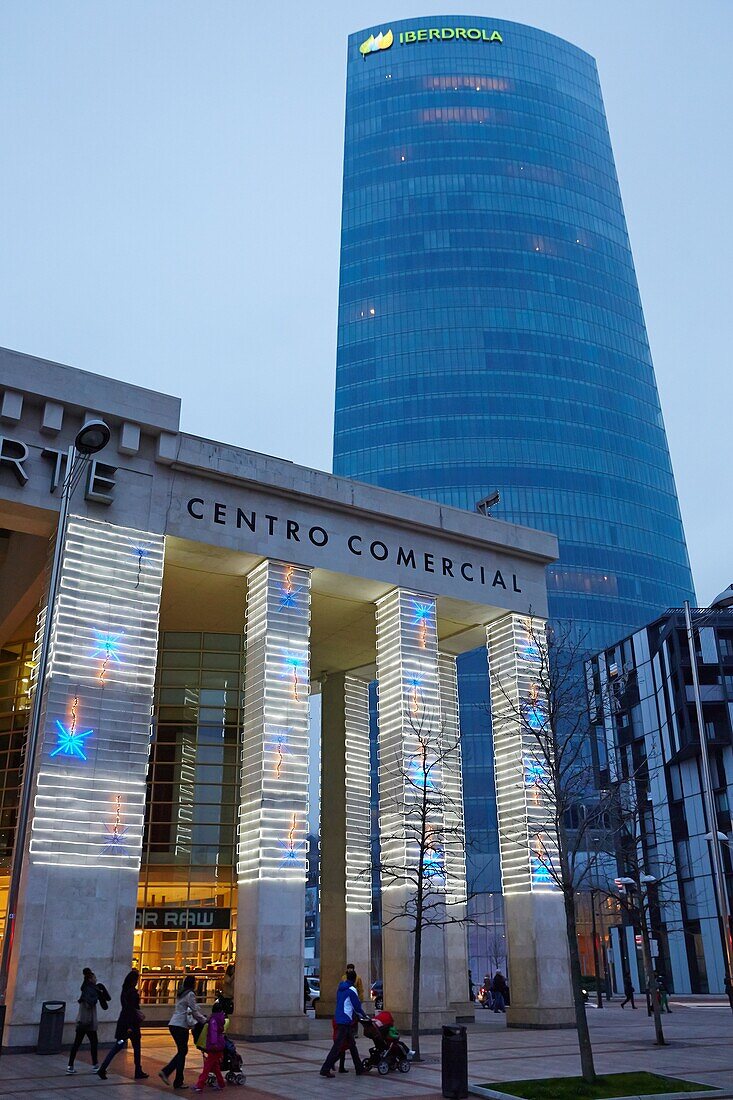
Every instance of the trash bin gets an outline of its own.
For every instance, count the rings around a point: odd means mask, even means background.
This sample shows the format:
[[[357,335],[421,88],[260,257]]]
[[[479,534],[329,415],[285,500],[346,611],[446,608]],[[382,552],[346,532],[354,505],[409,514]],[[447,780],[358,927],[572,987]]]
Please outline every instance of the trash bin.
[[[442,1096],[451,1100],[464,1100],[469,1096],[468,1081],[467,1029],[463,1026],[443,1026],[442,1031],[442,1045],[441,1049],[442,1073]]]
[[[37,1054],[57,1054],[62,1050],[63,1030],[65,1015],[65,1002],[59,1001],[43,1002],[38,1037]]]

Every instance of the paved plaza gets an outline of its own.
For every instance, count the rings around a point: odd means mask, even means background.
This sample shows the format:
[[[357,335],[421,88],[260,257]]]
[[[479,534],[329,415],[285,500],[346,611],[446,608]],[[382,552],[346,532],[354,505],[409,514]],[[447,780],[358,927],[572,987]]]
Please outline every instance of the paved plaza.
[[[618,999],[601,1011],[589,1008],[597,1070],[603,1072],[644,1069],[723,1088],[733,1097],[733,1013],[718,999],[672,1001],[673,1014],[663,1017],[669,1047],[654,1047],[652,1022],[643,1010],[620,1009]],[[245,1100],[272,1100],[278,1098],[321,1100],[325,1097],[390,1100],[437,1100],[440,1096],[440,1037],[431,1035],[423,1040],[424,1063],[414,1065],[408,1076],[393,1074],[383,1079],[373,1073],[357,1080],[352,1073],[329,1081],[318,1077],[318,1069],[330,1044],[328,1022],[310,1020],[311,1037],[308,1042],[238,1044],[246,1062],[247,1085],[235,1090]],[[81,1100],[106,1094],[115,1100],[152,1100],[152,1093],[173,1093],[156,1076],[173,1051],[169,1035],[162,1030],[144,1031],[144,1066],[151,1076],[144,1082],[132,1081],[132,1054],[119,1055],[106,1083],[90,1074],[87,1050],[77,1062],[78,1073],[72,1077],[65,1076],[66,1056],[4,1055],[0,1059],[0,1097],[32,1097],[36,1100]],[[571,1031],[507,1031],[504,1017],[481,1011],[469,1031],[470,1080],[476,1084],[548,1076],[570,1076],[580,1073],[575,1036]],[[187,1081],[192,1084],[201,1064],[199,1053],[192,1049],[187,1064]],[[366,1054],[366,1042],[360,1037],[360,1046]]]

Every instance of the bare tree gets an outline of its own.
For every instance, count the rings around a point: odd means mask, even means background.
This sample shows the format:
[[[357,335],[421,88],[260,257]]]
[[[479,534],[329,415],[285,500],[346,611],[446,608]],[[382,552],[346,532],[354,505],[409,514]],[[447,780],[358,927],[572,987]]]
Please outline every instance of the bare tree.
[[[382,808],[382,820],[389,820],[394,826],[380,835],[381,856],[379,864],[383,893],[383,914],[387,908],[384,899],[389,888],[399,888],[403,896],[382,922],[383,927],[395,923],[413,936],[413,959],[411,1041],[415,1060],[420,1061],[420,1000],[423,939],[426,928],[471,924],[466,912],[468,898],[465,889],[465,836],[459,783],[453,795],[451,777],[460,776],[460,739],[446,736],[443,726],[421,707],[416,707],[409,719],[408,750],[404,756],[395,760],[393,776],[399,781],[393,785],[399,793],[386,800]]]

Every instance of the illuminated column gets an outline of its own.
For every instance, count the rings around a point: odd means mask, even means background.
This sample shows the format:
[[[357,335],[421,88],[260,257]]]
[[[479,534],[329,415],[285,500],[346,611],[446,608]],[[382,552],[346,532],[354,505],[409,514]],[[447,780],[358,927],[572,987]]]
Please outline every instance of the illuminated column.
[[[396,589],[377,602],[377,664],[379,732],[379,800],[383,928],[382,933],[385,1000],[400,1026],[407,1026],[411,1016],[414,943],[414,910],[420,849],[425,848],[423,879],[433,918],[441,920],[441,897],[445,891],[445,860],[442,813],[439,808],[442,785],[440,689],[438,667],[436,608],[434,597]],[[421,1025],[428,1028],[453,1021],[455,1014],[449,1013],[446,986],[443,926],[423,927],[421,994]],[[425,789],[430,803],[427,825],[428,845],[417,843],[424,815],[415,809]]]
[[[544,755],[538,751],[537,732],[541,732],[547,717],[547,703],[537,682],[539,669],[547,664],[539,648],[544,645],[544,620],[507,614],[487,627],[500,851],[506,920],[512,1006],[507,1011],[508,1027],[574,1027],[574,1022],[563,898],[547,868],[557,866],[557,849],[548,827],[554,811],[545,800],[542,782],[548,780]]]
[[[320,896],[321,900],[320,997],[316,1015],[329,1018],[334,1014],[336,989],[347,962],[353,962],[367,992],[371,981],[370,945],[371,883],[371,791],[368,683],[346,674],[328,676],[322,687],[321,842]]]
[[[308,745],[310,678],[310,570],[275,561],[265,561],[248,575],[246,622],[246,664],[244,694],[244,739],[238,849],[238,936],[233,1029],[247,1036],[306,1037],[307,1028],[303,1010],[303,971],[308,798]]]
[[[465,840],[459,710],[456,657],[440,653],[438,664],[442,723],[441,730],[443,769],[446,901],[448,903],[446,913],[452,922],[445,925],[446,980],[448,1000],[458,1019],[473,1018],[474,1012],[468,989],[468,956],[467,927],[465,923],[467,903]]]
[[[89,965],[112,990],[118,988],[130,965],[141,853],[163,565],[163,537],[73,516],[68,525],[42,704],[41,735],[35,767],[37,778],[28,854],[23,875],[9,995],[12,1046],[35,1041],[40,1003],[45,999],[76,1000],[82,966]]]

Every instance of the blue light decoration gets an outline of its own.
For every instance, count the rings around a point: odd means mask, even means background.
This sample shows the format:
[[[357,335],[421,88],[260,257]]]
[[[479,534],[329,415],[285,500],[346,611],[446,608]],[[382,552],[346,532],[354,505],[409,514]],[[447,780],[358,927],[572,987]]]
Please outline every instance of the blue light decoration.
[[[286,675],[292,679],[293,687],[293,697],[295,701],[300,701],[298,693],[298,689],[300,682],[299,675],[306,665],[306,657],[301,653],[291,651],[287,651],[283,656],[283,660],[286,670]]]
[[[436,784],[430,771],[426,770],[419,761],[413,760],[410,765],[409,770],[409,775],[411,783],[420,790],[436,790]]]
[[[520,647],[520,657],[528,661],[536,663],[540,661],[541,657],[540,650],[536,640],[529,634],[523,641]]]
[[[283,582],[281,586],[281,597],[278,610],[282,610],[288,608],[295,608],[297,605],[297,598],[301,590],[301,587],[295,587],[292,580],[294,572],[294,566],[288,565],[285,570]]]
[[[102,662],[99,674],[99,680],[103,683],[110,662],[121,664],[122,662],[119,651],[124,632],[112,633],[100,631],[94,627],[94,633],[96,637],[96,645],[89,655],[93,658],[99,658]]]
[[[432,603],[424,603],[413,599],[413,607],[415,612],[414,625],[417,625],[420,648],[427,649],[429,627],[434,607]]]
[[[537,857],[532,857],[531,863],[532,873],[532,881],[533,885],[553,885],[554,881],[549,870],[543,861]]]
[[[68,729],[60,720],[56,719],[57,733],[57,746],[50,754],[52,758],[60,755],[75,756],[86,762],[87,757],[84,751],[83,741],[94,734],[93,728],[79,733],[75,727],[75,716]]]
[[[117,795],[115,802],[115,819],[113,823],[104,825],[108,835],[108,840],[102,850],[103,854],[116,853],[127,854],[127,849],[125,843],[127,835],[127,827],[122,824],[121,812],[122,810],[122,795]]]
[[[423,859],[423,873],[426,878],[444,880],[445,876],[445,869],[443,852],[439,849],[425,851]]]
[[[305,858],[306,845],[306,841],[295,841],[295,835],[297,824],[297,820],[294,814],[289,831],[287,840],[279,840],[278,844],[284,853],[281,863],[282,866],[291,866],[295,863],[300,863],[301,855]]]
[[[536,732],[545,730],[547,719],[547,707],[545,701],[541,699],[538,686],[533,683],[530,687],[529,699],[524,703],[524,715],[528,726],[531,730]]]
[[[548,779],[547,772],[542,763],[530,757],[525,757],[524,762],[524,778],[525,786],[539,786]]]

